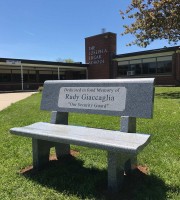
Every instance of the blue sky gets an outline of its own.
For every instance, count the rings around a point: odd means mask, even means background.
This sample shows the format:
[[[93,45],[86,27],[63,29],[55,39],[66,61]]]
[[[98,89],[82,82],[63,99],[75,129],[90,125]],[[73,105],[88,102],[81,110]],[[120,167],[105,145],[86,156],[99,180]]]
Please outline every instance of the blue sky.
[[[117,54],[140,51],[157,48],[161,48],[165,46],[169,46],[166,41],[158,41],[154,42],[149,46],[146,49],[135,46],[127,47],[126,44],[133,39],[133,36],[129,35],[123,37],[119,34],[123,31],[122,25],[129,22],[122,20],[119,14],[120,9],[125,10],[131,0],[49,0],[0,0],[0,57],[39,60],[55,61],[58,59],[65,59],[70,58],[78,62],[78,61],[85,62],[85,42],[84,38],[101,33],[102,28],[105,28],[107,32],[113,32],[117,34]]]

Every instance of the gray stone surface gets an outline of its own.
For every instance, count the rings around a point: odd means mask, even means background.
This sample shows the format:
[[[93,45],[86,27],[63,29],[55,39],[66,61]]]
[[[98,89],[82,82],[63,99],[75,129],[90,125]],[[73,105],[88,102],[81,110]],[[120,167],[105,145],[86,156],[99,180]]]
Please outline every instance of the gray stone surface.
[[[120,152],[136,154],[148,144],[150,139],[150,135],[145,134],[129,133],[123,133],[123,132],[92,128],[73,126],[59,125],[42,122],[39,122],[25,127],[13,128],[9,131],[14,134],[33,138],[43,140],[68,144],[72,144],[77,145],[97,148],[116,152]]]
[[[54,124],[61,124],[68,125],[68,113],[62,113],[55,111],[53,111],[51,115],[51,123]],[[59,159],[63,156],[70,155],[70,144],[63,144],[55,143],[55,147],[56,153],[57,158]]]
[[[121,118],[121,132],[134,133],[136,133],[136,118],[133,117],[123,116]]]
[[[41,105],[41,109],[46,110],[52,111],[67,112],[72,112],[89,113],[109,115],[122,116],[138,117],[147,118],[152,118],[153,105],[154,93],[154,78],[148,78],[146,79],[125,79],[121,80],[117,79],[113,80],[108,79],[100,80],[70,80],[46,81],[44,85],[43,94]],[[107,91],[103,92],[100,91]]]
[[[53,147],[55,147],[56,155],[57,159],[59,159],[64,156],[70,155],[70,144],[64,144],[56,142],[42,140],[39,138],[40,139],[34,138],[32,136],[32,143],[33,163],[33,167],[37,169],[40,169],[46,166],[49,161],[50,152],[50,148]],[[67,125],[68,123],[68,113],[59,113],[55,111],[53,111],[51,117],[51,123],[54,124],[62,124]]]
[[[108,151],[108,187],[110,191],[117,192],[123,181],[124,174],[133,169],[133,166],[137,164],[137,155],[150,141],[150,135],[146,134],[140,134],[136,133],[136,117],[151,118],[153,113],[154,89],[154,79],[125,79],[121,80],[95,80],[46,81],[44,85],[42,100],[40,109],[52,111],[51,119],[50,123],[40,122],[28,126],[13,128],[9,131],[13,134],[32,138],[33,154],[33,166],[38,169],[42,168],[48,163],[50,148],[55,146],[57,158],[60,158],[65,155],[70,155],[70,144],[102,149]],[[99,114],[121,116],[121,131],[116,131],[74,126],[68,125],[68,112],[92,113]]]
[[[119,153],[108,151],[108,187],[109,191],[113,192],[117,192],[122,185],[124,177],[125,165],[125,164],[128,160],[129,159],[129,155],[127,154]]]
[[[62,113],[55,111],[54,110],[51,114],[51,123],[54,124],[61,124],[68,125],[68,113]]]
[[[136,118],[133,117],[123,116],[121,118],[121,132],[132,133],[136,133]],[[126,163],[125,166],[125,170],[126,174],[130,172],[132,170],[136,168],[137,164],[137,155],[132,155]]]
[[[37,139],[32,137],[32,145],[33,161],[33,167],[37,169],[40,169],[44,167],[49,161],[50,148],[52,147],[51,143],[47,141]]]

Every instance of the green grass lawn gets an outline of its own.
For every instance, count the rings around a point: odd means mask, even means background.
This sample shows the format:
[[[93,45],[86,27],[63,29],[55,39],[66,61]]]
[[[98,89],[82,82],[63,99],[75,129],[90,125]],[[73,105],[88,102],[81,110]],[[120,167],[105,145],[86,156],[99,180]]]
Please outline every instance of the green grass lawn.
[[[59,161],[51,161],[49,167],[37,173],[31,169],[24,171],[32,164],[31,145],[31,139],[9,134],[9,129],[13,127],[27,125],[39,121],[50,121],[50,112],[39,111],[41,94],[36,94],[26,99],[16,103],[4,110],[0,112],[0,200],[22,200],[26,199],[55,200],[98,199],[106,199],[107,193],[107,171],[106,152],[101,150],[93,149],[82,147],[72,146],[72,149],[77,152],[74,158]],[[116,199],[135,200],[164,200],[169,199],[180,200],[180,87],[157,87],[156,92],[154,110],[154,115],[153,119],[137,119],[137,132],[148,133],[152,135],[151,143],[139,154],[138,158],[139,164],[148,168],[148,174],[135,173],[130,176],[125,177],[124,189],[120,192],[121,197]],[[70,124],[118,130],[120,119],[117,117],[94,115],[70,114],[69,121]]]

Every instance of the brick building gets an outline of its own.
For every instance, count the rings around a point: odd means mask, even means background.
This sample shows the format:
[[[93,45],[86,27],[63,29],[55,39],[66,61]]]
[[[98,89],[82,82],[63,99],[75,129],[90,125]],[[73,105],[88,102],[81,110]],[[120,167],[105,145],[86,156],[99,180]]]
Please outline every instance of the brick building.
[[[138,52],[123,54],[116,54],[116,34],[108,32],[110,33],[99,34],[95,36],[89,37],[85,39],[86,55],[86,61],[89,65],[88,69],[89,79],[100,78],[111,78],[115,79],[132,78],[141,78],[154,77],[157,85],[180,85],[180,46],[177,46],[165,48],[150,50]]]
[[[180,86],[180,46],[171,47],[123,54],[117,54],[116,49],[117,42],[115,33],[108,32],[85,38],[85,55],[87,64],[77,63],[68,63],[32,60],[18,59],[0,58],[0,91],[27,90],[36,90],[40,86],[42,86],[45,80],[72,79],[113,79],[136,78],[141,78],[154,77],[157,85],[173,85]]]

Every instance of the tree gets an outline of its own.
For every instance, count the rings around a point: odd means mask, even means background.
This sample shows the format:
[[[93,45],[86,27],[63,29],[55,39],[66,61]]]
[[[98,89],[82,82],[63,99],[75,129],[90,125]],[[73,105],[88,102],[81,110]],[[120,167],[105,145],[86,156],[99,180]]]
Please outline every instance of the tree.
[[[153,41],[159,39],[167,39],[169,43],[173,43],[176,44],[180,39],[180,0],[132,0],[131,5],[130,4],[125,12],[121,11],[120,12],[122,19],[129,18],[135,20],[129,25],[125,25],[123,26],[125,29],[122,35],[131,34],[135,36],[135,40],[127,44],[130,46],[135,44],[142,47],[146,47],[148,45]]]
[[[74,60],[70,58],[66,59],[63,59],[59,58],[55,61],[59,62],[72,63],[74,63]]]
[[[74,60],[69,58],[67,59],[62,60],[66,63],[74,63]]]

